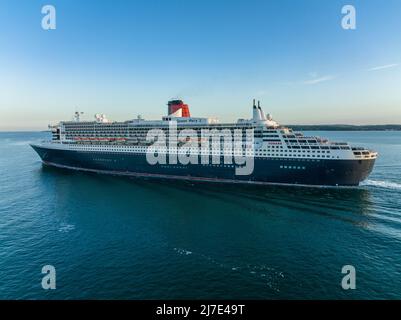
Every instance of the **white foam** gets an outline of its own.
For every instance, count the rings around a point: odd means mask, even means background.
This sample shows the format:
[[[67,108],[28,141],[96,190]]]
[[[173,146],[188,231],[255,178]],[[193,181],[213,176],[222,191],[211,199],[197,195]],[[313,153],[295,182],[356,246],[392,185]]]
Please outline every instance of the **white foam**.
[[[181,248],[174,248],[174,251],[181,255],[190,255],[192,254],[196,256],[201,257],[222,268],[237,272],[249,272],[252,276],[261,278],[271,289],[277,292],[280,292],[279,286],[280,280],[284,278],[284,273],[277,271],[273,268],[265,265],[257,265],[255,266],[249,265],[241,267],[242,266],[234,266],[227,264],[222,263],[213,259],[212,257],[194,252]]]
[[[188,255],[192,254],[192,252],[184,249],[178,248],[174,248],[174,250],[178,253],[182,255]]]
[[[401,184],[399,183],[388,181],[371,180],[367,180],[363,182],[362,181],[361,186],[371,186],[389,189],[401,190]]]
[[[75,229],[75,226],[74,225],[62,223],[59,228],[58,231],[61,232],[68,232]]]

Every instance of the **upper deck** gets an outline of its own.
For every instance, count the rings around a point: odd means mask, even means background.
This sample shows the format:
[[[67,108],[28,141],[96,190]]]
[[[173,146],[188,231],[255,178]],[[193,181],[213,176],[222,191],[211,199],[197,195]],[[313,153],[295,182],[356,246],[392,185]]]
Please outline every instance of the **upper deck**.
[[[316,136],[305,136],[300,132],[295,132],[290,128],[280,125],[269,115],[265,115],[260,105],[253,104],[253,117],[249,119],[240,119],[234,123],[220,123],[216,118],[198,118],[189,116],[189,107],[184,117],[182,113],[182,106],[186,106],[178,100],[178,106],[173,107],[169,103],[169,114],[160,120],[145,120],[140,117],[136,119],[120,122],[109,121],[104,115],[96,115],[94,121],[81,121],[79,112],[74,121],[62,121],[57,126],[53,126],[53,141],[58,143],[71,144],[135,146],[146,146],[152,143],[146,139],[148,132],[153,129],[159,129],[168,134],[171,124],[175,122],[178,135],[186,129],[191,129],[199,138],[204,130],[211,130],[215,129],[221,132],[227,132],[233,136],[237,130],[245,131],[250,128],[253,132],[254,149],[260,151],[262,155],[274,154],[278,156],[282,156],[343,159],[342,158],[366,159],[376,158],[378,153],[359,147],[354,147],[346,142],[336,142]],[[189,140],[185,138],[182,143]]]

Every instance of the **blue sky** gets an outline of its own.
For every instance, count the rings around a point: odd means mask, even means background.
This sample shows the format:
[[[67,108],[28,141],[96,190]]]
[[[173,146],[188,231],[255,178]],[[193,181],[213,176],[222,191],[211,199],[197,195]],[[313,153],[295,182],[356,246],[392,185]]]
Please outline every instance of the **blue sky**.
[[[382,123],[401,123],[401,0],[367,0],[361,1],[279,0],[275,1],[227,0],[74,1],[1,0],[0,6],[0,130],[45,129],[47,124],[70,118],[76,109],[83,111],[88,119],[96,113],[105,113],[113,120],[124,120],[141,115],[149,119],[159,118],[165,114],[168,99],[178,97],[189,103],[193,116],[217,116],[223,121],[230,121],[242,117],[251,117],[251,98],[260,98],[266,112],[270,112],[279,122],[289,124],[341,123],[357,124]],[[47,4],[55,5],[57,17],[57,29],[45,31],[41,27],[41,7]],[[356,7],[357,30],[341,29],[341,9],[346,3]]]

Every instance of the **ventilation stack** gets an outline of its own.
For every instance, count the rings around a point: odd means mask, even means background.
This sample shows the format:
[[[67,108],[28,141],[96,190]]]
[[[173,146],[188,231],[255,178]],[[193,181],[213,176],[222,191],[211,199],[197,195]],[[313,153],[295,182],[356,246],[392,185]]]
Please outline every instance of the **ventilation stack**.
[[[266,116],[260,105],[260,101],[258,101],[258,109],[260,116],[260,120],[266,121],[264,120],[266,120]]]
[[[255,100],[254,98],[253,100],[253,120],[255,121],[259,121],[260,119],[260,115],[259,110],[256,105]]]

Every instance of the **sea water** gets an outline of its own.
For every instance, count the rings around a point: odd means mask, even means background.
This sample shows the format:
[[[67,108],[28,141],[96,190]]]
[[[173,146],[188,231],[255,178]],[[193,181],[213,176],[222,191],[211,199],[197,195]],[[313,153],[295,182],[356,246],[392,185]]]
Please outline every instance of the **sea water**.
[[[77,172],[44,167],[29,144],[48,138],[48,133],[0,133],[0,299],[199,299],[203,298],[306,299],[397,299],[401,298],[401,132],[312,132],[308,133],[368,147],[380,153],[372,174],[359,188],[257,187],[135,179]],[[356,271],[356,290],[344,290],[340,284],[344,275],[341,271],[344,265],[353,265]],[[41,283],[44,276],[41,271],[46,264],[56,268],[56,290],[43,290]]]

